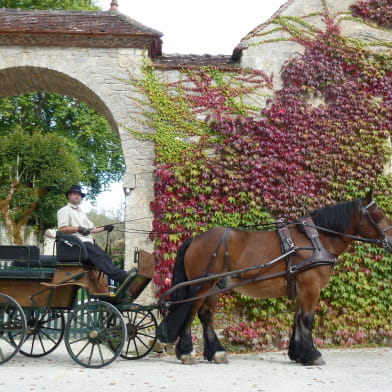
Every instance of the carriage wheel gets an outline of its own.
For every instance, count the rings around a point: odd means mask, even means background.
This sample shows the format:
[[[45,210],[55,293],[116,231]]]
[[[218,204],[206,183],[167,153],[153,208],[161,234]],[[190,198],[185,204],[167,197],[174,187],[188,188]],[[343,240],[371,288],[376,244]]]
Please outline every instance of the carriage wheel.
[[[134,360],[139,359],[149,354],[153,349],[157,341],[157,333],[156,335],[157,322],[153,313],[147,310],[133,310],[129,309],[121,311],[126,324],[127,332],[127,340],[120,357],[130,360]]]
[[[49,354],[57,348],[63,338],[65,326],[65,321],[63,313],[59,310],[43,309],[35,308],[26,311],[27,333],[25,341],[20,350],[20,353],[29,357],[39,357]]]
[[[0,294],[0,364],[1,364],[11,359],[20,349],[25,339],[26,331],[26,319],[22,308],[14,299],[4,294]]]
[[[113,361],[121,354],[126,338],[126,329],[124,320],[120,312],[111,304],[101,301],[89,302],[77,308],[70,314],[65,332],[65,345],[70,356],[78,363],[83,366],[91,368],[99,368],[108,365]]]

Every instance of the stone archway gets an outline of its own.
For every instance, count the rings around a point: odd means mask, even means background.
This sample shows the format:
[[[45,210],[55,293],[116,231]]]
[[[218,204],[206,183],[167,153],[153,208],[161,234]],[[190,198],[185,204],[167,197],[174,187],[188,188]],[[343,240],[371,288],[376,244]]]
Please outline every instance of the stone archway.
[[[78,80],[71,77],[63,73],[46,68],[27,66],[6,68],[0,70],[0,82],[1,86],[0,95],[0,99],[12,96],[29,93],[43,91],[50,93],[60,94],[75,98],[83,102],[95,110],[102,115],[116,132],[118,132],[118,127],[109,109],[97,94]]]
[[[153,173],[154,147],[151,142],[146,142],[135,139],[128,129],[136,129],[148,132],[152,130],[143,129],[139,121],[141,110],[130,98],[133,94],[130,76],[139,76],[145,56],[159,53],[161,33],[148,28],[117,12],[57,11],[28,11],[12,9],[1,9],[0,14],[0,98],[41,91],[74,97],[88,105],[104,117],[120,138],[126,165],[126,171],[123,182],[125,192],[126,210],[125,218],[128,223],[126,238],[126,260],[129,265],[134,246],[151,251],[152,244],[147,233],[151,228],[151,212],[149,206],[153,196]],[[137,220],[142,217],[147,219]]]

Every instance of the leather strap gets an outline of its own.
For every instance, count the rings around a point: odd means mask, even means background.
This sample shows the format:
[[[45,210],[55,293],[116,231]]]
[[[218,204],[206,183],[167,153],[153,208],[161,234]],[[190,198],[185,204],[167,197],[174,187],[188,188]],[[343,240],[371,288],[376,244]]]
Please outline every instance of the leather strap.
[[[282,221],[277,223],[277,232],[281,243],[282,255],[288,252],[295,247],[294,243],[292,240],[291,235],[286,223]],[[291,254],[286,259],[286,274],[288,297],[291,301],[296,295],[295,279],[295,275],[291,273],[292,261]]]
[[[310,240],[314,249],[314,252],[312,256],[306,259],[304,259],[294,264],[290,268],[290,273],[293,274],[304,271],[304,270],[318,266],[325,265],[331,265],[333,266],[337,264],[337,256],[328,251],[322,244],[317,230],[314,226],[312,218],[308,216],[303,219],[301,223],[309,240]]]
[[[231,229],[226,227],[219,241],[215,250],[211,256],[209,260],[207,265],[205,275],[203,276],[207,276],[209,272],[211,265],[217,256],[218,253],[222,245],[223,242],[225,246],[225,259],[227,268],[229,269],[229,264],[230,264],[229,260],[228,245],[228,237]]]
[[[322,244],[317,230],[314,226],[313,220],[310,216],[306,216],[300,223],[304,229],[306,235],[312,245],[313,255],[294,264],[292,261],[291,255],[286,258],[286,273],[288,296],[289,299],[293,299],[296,295],[296,274],[304,271],[308,269],[320,266],[329,265],[334,266],[337,262],[337,256],[328,251]],[[277,224],[277,232],[281,241],[282,253],[286,253],[291,249],[305,249],[296,247],[291,237],[290,231],[284,221]]]

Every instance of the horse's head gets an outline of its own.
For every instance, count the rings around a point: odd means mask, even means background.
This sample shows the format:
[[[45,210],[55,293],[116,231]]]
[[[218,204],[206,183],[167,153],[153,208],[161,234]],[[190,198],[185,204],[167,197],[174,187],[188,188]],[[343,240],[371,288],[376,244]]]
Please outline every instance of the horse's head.
[[[380,244],[390,253],[392,253],[392,221],[386,216],[384,212],[376,203],[373,199],[373,191],[372,188],[362,200],[361,219],[358,230],[358,234],[364,237],[377,239],[380,240]]]

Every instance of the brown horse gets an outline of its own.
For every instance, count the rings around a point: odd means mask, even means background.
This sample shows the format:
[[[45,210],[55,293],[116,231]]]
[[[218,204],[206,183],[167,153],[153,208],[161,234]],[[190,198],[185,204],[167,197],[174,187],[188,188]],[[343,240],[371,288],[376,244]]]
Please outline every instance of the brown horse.
[[[365,198],[341,203],[316,210],[307,217],[290,223],[277,223],[279,230],[263,231],[249,231],[220,228],[210,230],[184,242],[178,252],[173,274],[172,288],[166,294],[171,294],[172,305],[167,316],[158,328],[158,338],[164,342],[173,342],[179,337],[176,346],[176,356],[184,363],[195,363],[195,358],[191,336],[191,325],[196,312],[202,324],[204,343],[204,356],[207,360],[222,363],[228,362],[226,352],[220,343],[212,326],[214,309],[217,301],[219,288],[233,290],[247,296],[263,299],[270,298],[297,297],[297,307],[288,355],[290,359],[307,365],[319,365],[325,363],[313,342],[312,333],[315,311],[318,304],[321,289],[329,282],[337,256],[344,252],[354,240],[368,242],[383,246],[392,254],[392,223],[372,199],[372,190]]]

